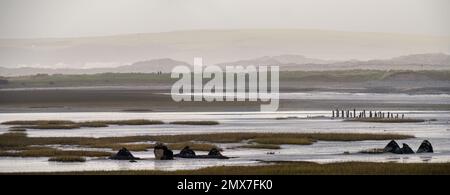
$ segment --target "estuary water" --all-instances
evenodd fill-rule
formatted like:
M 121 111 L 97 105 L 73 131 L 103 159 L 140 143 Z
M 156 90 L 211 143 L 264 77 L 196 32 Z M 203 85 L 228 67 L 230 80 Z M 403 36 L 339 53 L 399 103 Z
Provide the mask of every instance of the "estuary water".
M 15 120 L 71 120 L 75 121 L 139 119 L 161 120 L 167 123 L 172 121 L 191 120 L 212 120 L 219 121 L 219 125 L 206 126 L 178 125 L 165 124 L 161 125 L 126 126 L 111 126 L 104 128 L 87 128 L 63 130 L 45 130 L 31 129 L 27 130 L 27 135 L 31 137 L 102 137 L 140 135 L 163 135 L 209 133 L 236 132 L 304 133 L 309 132 L 330 133 L 396 133 L 413 135 L 417 138 L 405 140 L 398 140 L 399 144 L 406 143 L 414 150 L 418 148 L 422 140 L 427 139 L 433 144 L 436 153 L 428 154 L 397 155 L 393 154 L 361 154 L 357 151 L 372 148 L 383 148 L 389 141 L 368 141 L 338 142 L 320 141 L 310 145 L 282 145 L 280 150 L 235 148 L 240 144 L 216 144 L 225 149 L 223 154 L 234 158 L 228 160 L 206 159 L 178 159 L 171 161 L 154 161 L 153 151 L 134 152 L 134 155 L 145 159 L 134 163 L 126 161 L 117 161 L 100 158 L 90 158 L 84 163 L 70 163 L 48 162 L 48 158 L 32 158 L 0 157 L 0 172 L 26 172 L 59 171 L 108 170 L 165 170 L 196 169 L 211 166 L 228 165 L 257 165 L 265 163 L 261 161 L 309 161 L 322 163 L 352 161 L 393 162 L 409 163 L 414 162 L 450 162 L 450 111 L 420 111 L 416 110 L 404 111 L 389 110 L 390 112 L 402 114 L 411 118 L 436 119 L 432 121 L 417 123 L 386 123 L 346 122 L 341 119 L 331 119 L 331 111 L 318 110 L 316 111 L 292 111 L 267 113 L 255 112 L 155 112 L 142 113 L 122 112 L 74 112 L 52 113 L 0 113 L 0 122 Z M 0 124 L 0 133 L 8 132 L 8 126 Z M 54 146 L 63 149 L 73 149 L 77 146 Z M 286 117 L 289 119 L 279 120 Z

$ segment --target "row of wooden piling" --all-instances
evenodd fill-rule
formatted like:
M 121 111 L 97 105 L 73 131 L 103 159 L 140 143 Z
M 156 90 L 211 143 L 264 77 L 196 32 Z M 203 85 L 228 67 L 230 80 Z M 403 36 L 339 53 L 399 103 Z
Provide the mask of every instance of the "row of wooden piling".
M 335 109 L 337 110 L 332 110 L 332 118 L 372 118 L 391 119 L 400 119 L 398 118 L 404 119 L 404 114 L 399 115 L 398 113 L 387 112 L 381 111 L 371 111 L 373 110 L 365 111 L 367 110 L 357 111 L 356 109 L 350 110 L 343 110 Z

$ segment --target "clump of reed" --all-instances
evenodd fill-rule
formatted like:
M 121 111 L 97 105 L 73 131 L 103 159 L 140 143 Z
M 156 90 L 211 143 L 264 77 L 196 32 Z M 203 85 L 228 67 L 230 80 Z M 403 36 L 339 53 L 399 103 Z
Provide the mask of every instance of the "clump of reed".
M 168 144 L 168 147 L 175 150 L 180 150 L 184 148 L 185 146 L 189 146 L 190 148 L 191 149 L 201 151 L 208 151 L 212 149 L 212 148 L 216 148 L 220 150 L 223 150 L 217 146 L 213 144 L 207 143 L 203 143 L 185 142 L 181 142 L 179 143 L 172 143 Z
M 220 123 L 216 121 L 173 121 L 175 122 L 171 122 L 170 124 L 183 125 L 217 125 Z
M 94 128 L 107 127 L 110 125 L 151 125 L 164 124 L 164 122 L 159 120 L 134 119 L 133 119 L 131 120 L 103 120 L 89 121 L 77 122 L 65 120 L 20 120 L 3 122 L 2 124 L 7 125 L 17 125 L 11 128 L 35 129 L 77 129 L 83 127 L 90 127 Z
M 261 138 L 256 138 L 251 140 L 251 142 L 257 143 L 260 144 L 280 145 L 281 144 L 300 145 L 309 145 L 315 142 L 313 141 L 316 141 L 308 138 L 300 137 L 263 137 Z
M 0 151 L 0 156 L 19 157 L 44 157 L 65 156 L 75 156 L 96 157 L 106 157 L 111 155 L 113 153 L 101 151 L 76 150 L 62 150 L 49 147 L 43 147 L 29 146 L 31 147 L 22 148 L 23 150 L 11 152 L 12 151 Z
M 48 161 L 61 162 L 85 162 L 86 160 L 86 158 L 79 156 L 54 156 L 56 157 L 52 157 L 48 159 Z

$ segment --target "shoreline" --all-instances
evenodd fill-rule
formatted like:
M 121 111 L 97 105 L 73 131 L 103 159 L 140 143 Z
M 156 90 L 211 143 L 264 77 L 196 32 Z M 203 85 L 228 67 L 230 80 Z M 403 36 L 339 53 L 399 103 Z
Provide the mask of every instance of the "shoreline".
M 20 172 L 0 173 L 0 175 L 450 175 L 450 163 L 399 163 L 359 162 L 339 162 L 322 164 L 310 162 L 276 162 L 276 164 L 249 166 L 217 166 L 202 168 L 195 170 L 158 171 L 156 170 L 137 170 L 115 171 L 80 171 L 58 172 Z

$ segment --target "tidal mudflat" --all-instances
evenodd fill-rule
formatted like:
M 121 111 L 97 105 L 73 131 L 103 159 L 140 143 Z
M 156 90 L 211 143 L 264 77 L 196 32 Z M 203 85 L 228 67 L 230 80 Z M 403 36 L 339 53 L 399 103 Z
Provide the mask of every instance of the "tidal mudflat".
M 87 121 L 139 120 L 163 121 L 157 124 L 126 125 L 110 124 L 106 127 L 83 127 L 71 129 L 45 129 L 27 128 L 23 131 L 17 132 L 10 131 L 11 124 L 0 124 L 1 135 L 23 135 L 30 139 L 30 146 L 41 153 L 33 156 L 33 152 L 26 153 L 21 158 L 20 147 L 9 151 L 2 148 L 4 156 L 0 158 L 0 172 L 56 172 L 79 171 L 114 171 L 140 170 L 163 171 L 188 170 L 219 166 L 252 166 L 269 165 L 273 162 L 301 162 L 308 161 L 322 164 L 354 161 L 363 162 L 435 163 L 443 163 L 450 162 L 450 111 L 390 111 L 396 113 L 403 113 L 415 118 L 435 119 L 417 123 L 383 123 L 363 122 L 353 123 L 327 117 L 331 112 L 319 110 L 315 111 L 290 111 L 269 113 L 251 112 L 141 112 L 137 113 L 123 112 L 80 112 L 48 113 L 1 113 L 0 122 L 26 120 L 50 120 L 71 121 L 78 124 Z M 223 154 L 232 158 L 226 160 L 220 159 L 183 159 L 179 158 L 169 161 L 155 161 L 152 146 L 156 141 L 164 142 L 177 153 L 186 145 L 191 144 L 198 154 L 206 154 L 209 147 L 220 147 Z M 416 151 L 422 140 L 427 139 L 432 143 L 435 149 L 434 153 L 400 155 L 394 154 L 361 154 L 361 150 L 384 147 L 392 138 L 401 143 L 406 143 Z M 108 160 L 107 156 L 114 153 L 122 146 L 128 147 L 136 157 L 143 158 L 135 162 Z M 49 161 L 49 158 L 54 157 L 52 151 L 70 151 L 58 153 L 58 156 L 82 156 L 83 158 L 68 158 L 74 162 Z M 196 125 L 185 121 L 217 121 L 212 125 Z M 183 124 L 176 124 L 175 121 L 182 121 Z

